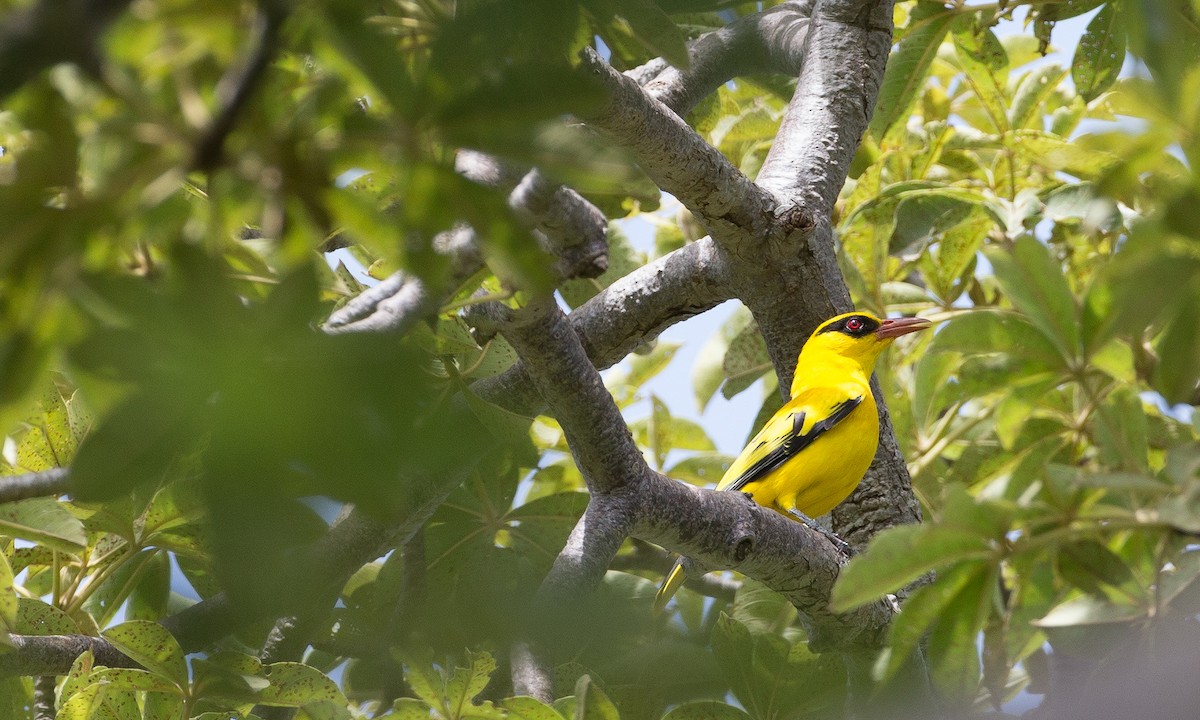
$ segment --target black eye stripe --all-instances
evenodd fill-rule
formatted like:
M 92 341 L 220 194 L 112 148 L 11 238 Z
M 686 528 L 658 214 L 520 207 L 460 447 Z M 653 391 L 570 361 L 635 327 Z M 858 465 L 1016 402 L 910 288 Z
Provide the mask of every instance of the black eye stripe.
M 822 334 L 828 332 L 840 332 L 852 337 L 862 337 L 872 333 L 880 327 L 880 323 L 869 316 L 855 314 L 844 318 L 836 322 L 828 324 L 821 328 L 817 334 Z M 862 324 L 855 329 L 848 326 L 852 320 Z

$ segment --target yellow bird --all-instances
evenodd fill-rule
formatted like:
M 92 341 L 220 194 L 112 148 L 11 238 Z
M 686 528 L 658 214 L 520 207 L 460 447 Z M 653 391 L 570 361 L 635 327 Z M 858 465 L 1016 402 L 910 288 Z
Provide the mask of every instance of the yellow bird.
M 720 491 L 743 491 L 760 504 L 796 519 L 828 538 L 841 552 L 848 552 L 848 545 L 811 519 L 830 511 L 854 490 L 870 465 L 877 448 L 879 432 L 877 408 L 869 383 L 878 356 L 897 337 L 930 327 L 931 322 L 922 318 L 881 319 L 862 311 L 836 316 L 817 327 L 800 352 L 788 402 L 771 417 L 734 461 L 715 488 Z M 681 556 L 656 594 L 654 608 L 660 611 L 683 583 L 685 575 Z

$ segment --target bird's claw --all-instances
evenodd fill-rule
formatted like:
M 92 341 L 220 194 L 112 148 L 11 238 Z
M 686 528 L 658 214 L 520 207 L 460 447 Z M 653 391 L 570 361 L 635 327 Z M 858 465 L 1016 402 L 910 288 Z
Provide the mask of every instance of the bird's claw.
M 846 542 L 834 533 L 821 526 L 814 520 L 802 512 L 791 508 L 788 512 L 800 522 L 819 534 L 829 541 L 842 556 L 848 559 L 854 556 L 854 549 Z

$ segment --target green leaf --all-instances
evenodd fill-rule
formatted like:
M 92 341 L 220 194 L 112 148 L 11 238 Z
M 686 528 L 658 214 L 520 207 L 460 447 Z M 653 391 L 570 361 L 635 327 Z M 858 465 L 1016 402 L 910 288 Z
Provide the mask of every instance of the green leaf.
M 1175 316 L 1170 321 L 1157 345 L 1159 361 L 1154 374 L 1154 385 L 1169 403 L 1194 402 L 1200 382 L 1200 309 L 1194 295 L 1190 300 L 1177 303 Z
M 630 424 L 630 429 L 636 442 L 642 447 L 647 448 L 653 453 L 657 467 L 661 467 L 668 453 L 672 450 L 685 450 L 714 451 L 715 447 L 705 431 L 699 424 L 686 419 L 673 417 L 664 403 L 655 396 L 651 396 L 651 413 L 647 418 Z
M 505 516 L 505 520 L 517 524 L 509 529 L 515 547 L 521 550 L 527 557 L 545 562 L 546 570 L 561 551 L 567 538 L 587 507 L 590 495 L 580 492 L 561 492 L 529 501 L 514 509 Z
M 117 688 L 133 691 L 142 691 L 171 694 L 179 697 L 183 697 L 183 690 L 177 685 L 161 675 L 143 670 L 131 668 L 108 668 L 102 667 L 93 671 L 89 678 L 89 682 L 107 683 Z
M 590 676 L 585 674 L 580 677 L 575 686 L 575 695 L 574 720 L 619 720 L 619 714 L 615 706 L 603 691 L 592 680 Z
M 954 705 L 968 708 L 974 699 L 981 677 L 981 668 L 977 643 L 977 637 L 985 622 L 997 579 L 995 566 L 985 566 L 985 571 L 972 574 L 969 580 L 950 602 L 944 606 L 929 639 L 930 675 L 935 687 Z
M 1019 130 L 1008 134 L 1005 139 L 1009 148 L 1052 171 L 1062 171 L 1077 177 L 1095 177 L 1101 175 L 1120 163 L 1122 158 L 1103 149 L 1088 147 L 1085 142 L 1069 141 L 1061 136 L 1043 132 L 1039 130 Z
M 1129 385 L 1120 385 L 1105 398 L 1094 416 L 1092 425 L 1096 448 L 1104 462 L 1110 467 L 1132 472 L 1149 472 L 1149 450 L 1147 421 L 1143 404 L 1134 387 Z
M 487 652 L 471 653 L 467 652 L 467 667 L 456 667 L 450 674 L 445 687 L 445 698 L 447 706 L 455 712 L 455 716 L 461 716 L 473 703 L 474 698 L 486 687 L 496 667 L 496 660 Z
M 510 718 L 517 720 L 565 720 L 555 709 L 535 698 L 526 696 L 517 696 L 503 699 L 499 702 L 499 706 L 507 712 Z
M 693 390 L 697 403 L 697 409 L 703 411 L 713 396 L 725 380 L 724 359 L 732 340 L 753 324 L 753 318 L 749 310 L 743 306 L 739 306 L 734 312 L 722 325 L 719 331 L 708 339 L 698 354 L 692 373 Z
M 746 388 L 773 367 L 765 342 L 756 323 L 751 323 L 735 336 L 730 342 L 722 363 L 726 379 L 722 392 L 727 399 L 732 397 Z
M 33 686 L 32 679 L 27 677 L 10 677 L 0 680 L 0 712 L 4 717 L 15 718 L 25 718 L 30 716 L 25 712 L 27 708 L 32 707 L 33 699 Z
M 133 557 L 115 561 L 121 563 L 90 596 L 84 607 L 97 621 L 103 627 L 109 623 L 134 591 L 141 585 L 143 574 L 158 572 L 158 581 L 162 581 L 164 569 L 169 582 L 169 561 L 164 553 L 156 549 L 145 549 Z M 129 618 L 140 620 L 159 619 L 157 618 Z
M 1043 129 L 1045 102 L 1058 91 L 1068 71 L 1057 64 L 1048 64 L 1033 70 L 1025 75 L 1014 94 L 1009 116 L 1013 128 Z
M 21 597 L 18 601 L 18 607 L 14 631 L 21 634 L 30 635 L 66 635 L 75 634 L 80 632 L 78 625 L 63 611 L 40 600 Z
M 1034 625 L 1044 632 L 1055 650 L 1077 656 L 1102 654 L 1112 647 L 1111 643 L 1126 636 L 1132 626 L 1144 619 L 1144 614 L 1139 608 L 1117 605 L 1090 595 L 1086 595 L 1063 602 L 1056 606 L 1040 619 L 1033 621 Z
M 94 657 L 89 649 L 76 658 L 62 685 L 59 689 L 59 698 L 69 698 L 87 686 L 87 678 L 94 669 Z
M 515 447 L 529 444 L 532 418 L 515 413 L 482 399 L 465 384 L 458 384 L 459 390 L 475 418 L 483 425 L 493 437 L 505 444 Z
M 170 694 L 158 692 L 150 692 L 145 696 L 142 720 L 184 720 L 184 698 L 176 694 Z
M 637 390 L 645 383 L 666 369 L 678 350 L 681 344 L 658 341 L 652 347 L 648 353 L 634 353 L 625 361 L 606 374 L 605 384 L 613 394 L 619 406 L 624 407 L 636 397 Z
M 17 467 L 27 471 L 34 472 L 69 466 L 78 445 L 78 438 L 71 426 L 69 410 L 57 385 L 51 381 L 47 385 L 35 412 L 25 422 L 26 429 L 17 446 Z
M 712 700 L 691 701 L 677 706 L 664 715 L 662 720 L 750 720 L 751 716 L 744 711 L 728 704 Z
M 1012 356 L 1016 362 L 1013 368 L 1032 374 L 1066 367 L 1057 348 L 1049 338 L 1024 317 L 1015 313 L 990 310 L 978 310 L 957 315 L 942 325 L 932 341 L 926 355 L 935 355 L 947 352 L 956 352 L 967 356 L 978 355 L 1003 354 Z
M 700 453 L 680 461 L 665 471 L 667 476 L 699 486 L 711 486 L 718 482 L 732 463 L 733 457 L 717 453 Z
M 52 498 L 33 498 L 0 506 L 0 528 L 6 534 L 69 554 L 78 553 L 86 544 L 86 537 L 82 523 L 62 506 L 60 502 Z
M 929 627 L 945 614 L 946 608 L 957 600 L 967 587 L 974 584 L 980 574 L 987 572 L 989 564 L 982 562 L 963 562 L 939 573 L 932 583 L 919 587 L 905 600 L 902 612 L 896 616 L 889 631 L 888 643 L 890 651 L 881 679 L 885 681 L 894 677 L 898 671 L 913 659 L 919 645 L 927 636 Z
M 1026 236 L 1017 239 L 1010 254 L 994 248 L 986 254 L 1006 295 L 1031 323 L 1040 329 L 1055 345 L 1069 366 L 1079 362 L 1081 351 L 1078 308 L 1058 262 L 1052 258 L 1048 249 L 1034 238 Z
M 681 69 L 687 69 L 690 63 L 683 33 L 660 7 L 650 0 L 614 0 L 619 14 L 627 21 L 633 32 L 634 36 L 656 55 L 660 55 L 674 66 Z
M 306 704 L 324 700 L 334 701 L 344 705 L 346 700 L 334 681 L 313 667 L 301 663 L 281 662 L 264 666 L 262 674 L 271 683 L 259 692 L 258 700 L 262 705 L 285 707 L 300 707 Z
M 161 481 L 178 457 L 193 445 L 197 435 L 188 402 L 167 391 L 145 390 L 131 397 L 106 416 L 99 426 L 82 443 L 72 466 L 69 481 L 73 497 L 83 501 L 115 499 L 128 493 L 138 486 Z
M 399 698 L 394 701 L 392 710 L 382 716 L 378 720 L 428 720 L 431 715 L 431 707 L 423 701 L 412 698 Z M 550 720 L 557 720 L 556 718 Z
M 1057 548 L 1056 565 L 1062 577 L 1072 584 L 1081 589 L 1099 596 L 1104 595 L 1099 583 L 1117 587 L 1133 579 L 1132 572 L 1122 559 L 1102 544 L 1094 540 L 1085 539 L 1064 543 Z
M 974 91 L 996 131 L 1003 133 L 1009 129 L 1007 111 L 1008 103 L 1002 77 L 1007 74 L 1008 59 L 1004 48 L 991 30 L 971 16 L 961 16 L 953 31 L 953 36 L 958 58 L 965 72 L 965 78 Z
M 711 643 L 713 651 L 733 693 L 751 716 L 760 718 L 781 717 L 784 711 L 798 716 L 823 710 L 829 712 L 844 702 L 845 670 L 835 659 L 813 655 L 804 642 L 789 643 L 775 633 L 753 634 L 742 623 L 722 613 L 713 630 Z
M 9 644 L 7 633 L 16 627 L 18 615 L 19 603 L 14 586 L 14 577 L 10 566 L 5 556 L 0 553 L 0 643 Z
M 944 37 L 958 16 L 956 12 L 937 3 L 918 3 L 914 9 L 908 28 L 895 53 L 889 58 L 876 109 L 871 121 L 869 131 L 874 138 L 881 141 L 898 120 L 909 117 L 911 108 L 926 81 L 929 71 Z
M 135 694 L 131 691 L 104 684 L 88 684 L 72 695 L 63 703 L 55 720 L 142 720 L 143 716 L 138 705 Z
M 104 637 L 120 651 L 136 661 L 148 670 L 174 682 L 182 688 L 188 685 L 188 673 L 184 654 L 177 641 L 164 627 L 156 623 L 147 621 L 130 621 L 110 628 L 104 632 Z
M 831 599 L 831 607 L 837 612 L 844 612 L 876 599 L 905 585 L 929 571 L 953 562 L 987 559 L 995 552 L 986 540 L 976 532 L 934 525 L 924 526 L 901 526 L 889 529 L 876 536 L 863 554 L 855 557 L 843 570 L 834 588 Z
M 1088 25 L 1078 44 L 1072 64 L 1071 73 L 1077 92 L 1089 103 L 1115 84 L 1125 60 L 1127 38 L 1125 24 L 1121 19 L 1116 5 L 1110 2 L 1105 4 Z
M 734 602 L 729 611 L 732 618 L 743 624 L 754 635 L 769 633 L 784 635 L 787 640 L 788 631 L 796 619 L 796 610 L 781 594 L 754 580 L 746 578 L 738 589 Z

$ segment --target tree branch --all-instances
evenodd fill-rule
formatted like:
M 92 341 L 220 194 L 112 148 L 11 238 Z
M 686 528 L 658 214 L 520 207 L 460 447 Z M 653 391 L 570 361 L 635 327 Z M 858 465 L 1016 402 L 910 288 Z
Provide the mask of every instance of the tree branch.
M 761 12 L 741 18 L 727 26 L 697 38 L 689 47 L 690 65 L 682 70 L 666 63 L 654 61 L 626 74 L 645 86 L 646 91 L 683 118 L 702 100 L 726 82 L 736 77 L 765 72 L 772 72 L 795 76 L 800 73 L 803 47 L 814 0 L 802 0 L 794 2 L 786 2 Z
M 12 646 L 12 651 L 0 654 L 0 677 L 23 675 L 41 676 L 66 674 L 78 656 L 89 649 L 96 658 L 96 664 L 111 667 L 141 667 L 103 639 L 84 635 L 56 635 L 34 636 L 13 634 L 9 636 Z
M 828 217 L 845 180 L 848 168 L 872 114 L 891 45 L 892 25 L 892 0 L 820 0 L 807 27 L 806 48 L 796 90 L 758 179 L 759 184 L 817 216 Z
M 67 480 L 68 472 L 67 468 L 55 468 L 45 471 L 0 478 L 0 504 L 38 497 L 58 496 L 66 493 L 68 484 Z
M 356 332 L 386 332 L 401 335 L 409 331 L 416 323 L 435 314 L 441 307 L 452 290 L 483 267 L 483 260 L 477 249 L 477 240 L 474 230 L 466 226 L 460 226 L 434 237 L 434 249 L 450 258 L 451 267 L 449 280 L 441 291 L 430 288 L 428 283 L 420 278 L 400 271 L 361 293 L 333 312 L 323 328 L 329 334 Z
M 456 170 L 472 181 L 509 192 L 508 204 L 523 223 L 540 233 L 547 251 L 559 258 L 555 268 L 556 275 L 563 278 L 598 277 L 607 269 L 607 219 L 601 211 L 575 191 L 550 181 L 535 168 L 523 174 L 487 154 L 461 149 L 456 157 Z
M 708 310 L 732 297 L 728 279 L 728 264 L 711 239 L 706 237 L 672 252 L 620 278 L 570 314 L 570 322 L 593 365 L 601 369 L 611 366 L 638 347 L 655 338 L 667 327 Z M 533 417 L 545 410 L 545 402 L 532 383 L 525 362 L 519 362 L 501 374 L 473 383 L 472 390 L 488 401 L 518 413 Z
M 193 167 L 204 172 L 211 172 L 223 162 L 223 148 L 226 139 L 236 124 L 238 118 L 259 85 L 277 50 L 281 28 L 288 14 L 287 5 L 279 0 L 260 0 L 253 48 L 243 68 L 235 73 L 231 72 L 217 85 L 217 95 L 221 100 L 221 110 L 197 142 L 193 157 Z
M 774 213 L 778 204 L 772 195 L 755 184 L 665 105 L 649 95 L 633 80 L 619 73 L 589 48 L 582 53 L 583 68 L 601 88 L 607 100 L 583 117 L 588 124 L 633 153 L 639 165 L 660 188 L 676 197 L 720 242 L 727 235 L 766 235 L 775 223 Z

